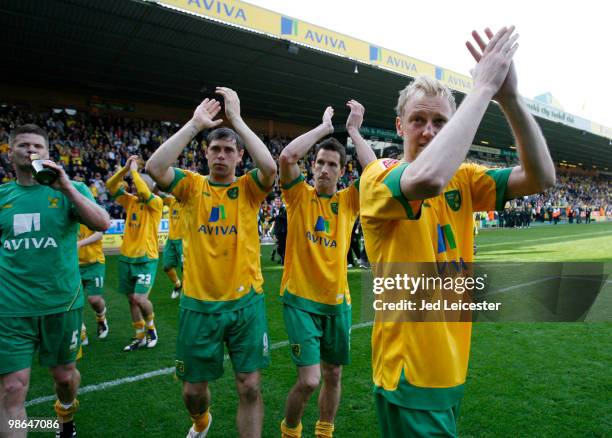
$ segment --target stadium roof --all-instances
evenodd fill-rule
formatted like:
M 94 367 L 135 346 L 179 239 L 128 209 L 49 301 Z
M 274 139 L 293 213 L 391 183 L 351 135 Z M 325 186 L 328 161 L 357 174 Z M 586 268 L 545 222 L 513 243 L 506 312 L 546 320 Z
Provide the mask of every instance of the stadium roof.
M 469 79 L 440 68 L 388 51 L 395 66 L 386 65 L 381 55 L 384 49 L 234 0 L 164 0 L 160 2 L 128 0 L 46 0 L 5 0 L 0 7 L 0 25 L 4 30 L 0 44 L 5 62 L 5 83 L 75 91 L 94 95 L 191 108 L 205 97 L 212 97 L 215 85 L 230 86 L 238 91 L 245 116 L 282 121 L 312 126 L 319 122 L 325 105 L 333 105 L 336 110 L 335 123 L 341 123 L 346 116 L 345 103 L 350 97 L 359 100 L 366 108 L 366 126 L 393 130 L 397 92 L 410 81 L 410 74 L 421 68 L 433 68 L 436 76 L 446 81 L 454 79 L 455 89 L 469 89 Z M 537 107 L 531 102 L 552 152 L 555 161 L 612 169 L 612 136 L 609 129 L 564 113 L 551 115 L 548 108 Z M 491 103 L 474 143 L 506 150 L 515 142 L 498 106 Z M 357 51 L 342 55 L 344 41 L 367 47 L 370 53 L 363 56 Z M 275 32 L 242 23 L 254 16 L 267 27 L 276 15 Z M 298 32 L 298 23 L 302 30 L 311 28 L 311 45 Z M 458 91 L 458 101 L 464 94 Z

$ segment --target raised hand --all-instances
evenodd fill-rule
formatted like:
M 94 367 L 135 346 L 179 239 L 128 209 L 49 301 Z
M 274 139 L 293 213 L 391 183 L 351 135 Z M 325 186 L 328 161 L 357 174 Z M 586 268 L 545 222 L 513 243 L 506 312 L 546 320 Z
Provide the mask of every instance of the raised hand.
M 513 61 L 512 61 L 507 75 L 505 80 L 497 94 L 493 98 L 499 102 L 501 102 L 505 99 L 510 98 L 515 98 L 519 95 L 518 90 L 518 83 L 515 66 Z M 490 28 L 486 28 L 485 33 L 490 41 L 494 35 Z M 484 45 L 479 44 L 482 49 Z M 479 37 L 480 41 L 483 40 Z
M 222 96 L 224 100 L 225 110 L 226 115 L 228 120 L 232 121 L 236 119 L 240 118 L 240 102 L 237 93 L 233 90 L 229 88 L 225 87 L 216 87 L 216 93 Z
M 137 155 L 133 155 L 129 157 L 126 163 L 126 168 L 127 166 L 130 171 L 132 170 L 136 170 L 137 171 L 139 166 L 138 163 L 139 158 Z
M 214 120 L 221 108 L 220 102 L 215 99 L 211 99 L 205 98 L 195 110 L 192 119 L 191 119 L 199 131 L 215 127 L 222 123 L 223 119 Z
M 485 87 L 492 91 L 496 99 L 502 99 L 516 93 L 516 75 L 513 67 L 512 58 L 518 47 L 517 39 L 519 35 L 514 33 L 514 26 L 501 28 L 494 36 L 490 29 L 485 30 L 490 42 L 486 43 L 476 31 L 472 31 L 472 36 L 481 51 L 477 49 L 468 41 L 466 45 L 469 51 L 477 62 L 476 67 L 472 70 L 472 74 L 474 81 L 474 87 Z
M 334 110 L 331 106 L 327 106 L 325 110 L 322 117 L 322 125 L 326 127 L 329 131 L 329 134 L 333 133 L 334 129 L 332 121 L 332 118 L 334 114 Z
M 347 131 L 355 130 L 359 130 L 363 121 L 364 114 L 365 110 L 363 106 L 355 100 L 352 99 L 347 102 L 347 106 L 350 108 L 350 112 L 346 122 L 346 127 Z

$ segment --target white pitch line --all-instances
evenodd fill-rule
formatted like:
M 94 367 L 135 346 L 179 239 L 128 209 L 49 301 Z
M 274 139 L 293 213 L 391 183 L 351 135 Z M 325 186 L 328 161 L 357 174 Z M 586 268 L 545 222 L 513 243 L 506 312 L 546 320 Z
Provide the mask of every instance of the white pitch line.
M 97 384 L 88 385 L 79 389 L 78 394 L 80 395 L 92 392 L 95 392 L 126 384 L 140 381 L 159 376 L 172 374 L 175 370 L 175 367 L 168 367 L 133 376 L 124 377 L 119 379 L 104 382 Z M 24 406 L 28 407 L 44 403 L 53 401 L 56 399 L 56 395 L 50 395 L 33 399 L 26 402 Z M 271 345 L 270 349 L 275 350 L 285 346 L 289 345 L 289 341 L 281 341 Z M 351 327 L 352 330 L 370 326 L 374 323 L 370 321 L 356 324 Z M 227 361 L 230 357 L 226 354 L 223 359 Z
M 579 233 L 569 234 L 563 237 L 567 238 L 578 237 L 583 237 L 587 238 L 610 234 L 609 231 L 602 232 L 598 231 L 598 232 L 587 233 L 581 234 Z M 478 244 L 478 248 L 489 248 L 499 246 L 503 246 L 512 244 L 512 242 L 497 242 L 495 243 L 486 243 Z M 557 240 L 561 239 L 557 236 L 548 236 L 550 237 L 545 237 L 533 239 L 530 239 L 525 243 L 530 244 L 533 242 L 540 242 L 552 240 Z

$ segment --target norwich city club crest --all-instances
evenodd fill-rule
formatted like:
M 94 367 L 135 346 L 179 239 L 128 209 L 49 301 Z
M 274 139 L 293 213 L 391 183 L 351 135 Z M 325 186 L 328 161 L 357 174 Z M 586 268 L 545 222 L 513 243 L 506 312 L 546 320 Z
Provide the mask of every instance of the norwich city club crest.
M 48 199 L 49 204 L 48 207 L 51 208 L 58 208 L 59 197 L 53 197 L 49 196 Z
M 184 375 L 185 370 L 185 366 L 183 361 L 177 360 L 175 362 L 175 369 L 176 375 L 180 376 Z
M 444 193 L 444 194 L 446 201 L 449 206 L 453 211 L 457 211 L 460 209 L 461 205 L 461 193 L 457 190 L 452 190 L 450 191 Z
M 228 190 L 228 197 L 231 199 L 236 199 L 238 196 L 238 187 L 235 187 Z
M 334 202 L 330 204 L 331 209 L 333 213 L 337 215 L 338 213 L 338 208 L 339 204 L 336 202 Z
M 291 350 L 293 355 L 297 357 L 299 357 L 301 353 L 301 351 L 300 344 L 291 344 Z

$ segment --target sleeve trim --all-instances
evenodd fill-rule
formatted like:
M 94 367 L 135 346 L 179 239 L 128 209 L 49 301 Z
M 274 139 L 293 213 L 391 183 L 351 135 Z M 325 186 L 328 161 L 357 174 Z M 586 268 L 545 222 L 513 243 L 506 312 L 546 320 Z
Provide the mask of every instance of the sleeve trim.
M 267 193 L 271 188 L 266 189 L 260 181 L 257 175 L 258 169 L 256 168 L 249 172 L 249 174 L 255 182 L 258 187 L 262 192 Z
M 281 186 L 283 188 L 281 189 L 287 190 L 293 187 L 299 183 L 305 180 L 304 176 L 300 172 L 300 174 L 297 178 L 290 182 Z
M 503 210 L 506 200 L 507 183 L 510 175 L 512 171 L 512 168 L 505 168 L 503 169 L 491 169 L 485 172 L 495 181 L 496 195 L 495 208 L 497 212 Z
M 151 203 L 149 202 L 155 198 L 155 196 L 152 192 L 151 194 L 147 200 L 145 202 L 145 204 Z
M 389 172 L 383 181 L 390 191 L 394 199 L 402 205 L 406 213 L 407 218 L 411 220 L 416 220 L 420 218 L 421 209 L 420 206 L 416 214 L 414 212 L 408 200 L 406 199 L 401 191 L 400 182 L 402 174 L 408 166 L 408 163 L 401 163 Z
M 113 201 L 120 197 L 121 196 L 125 194 L 125 189 L 122 187 L 121 187 L 113 194 L 111 194 L 111 198 Z
M 185 172 L 181 169 L 177 168 L 174 168 L 174 172 L 175 172 L 173 181 L 167 189 L 166 191 L 171 193 L 182 179 L 186 177 L 186 176 Z

